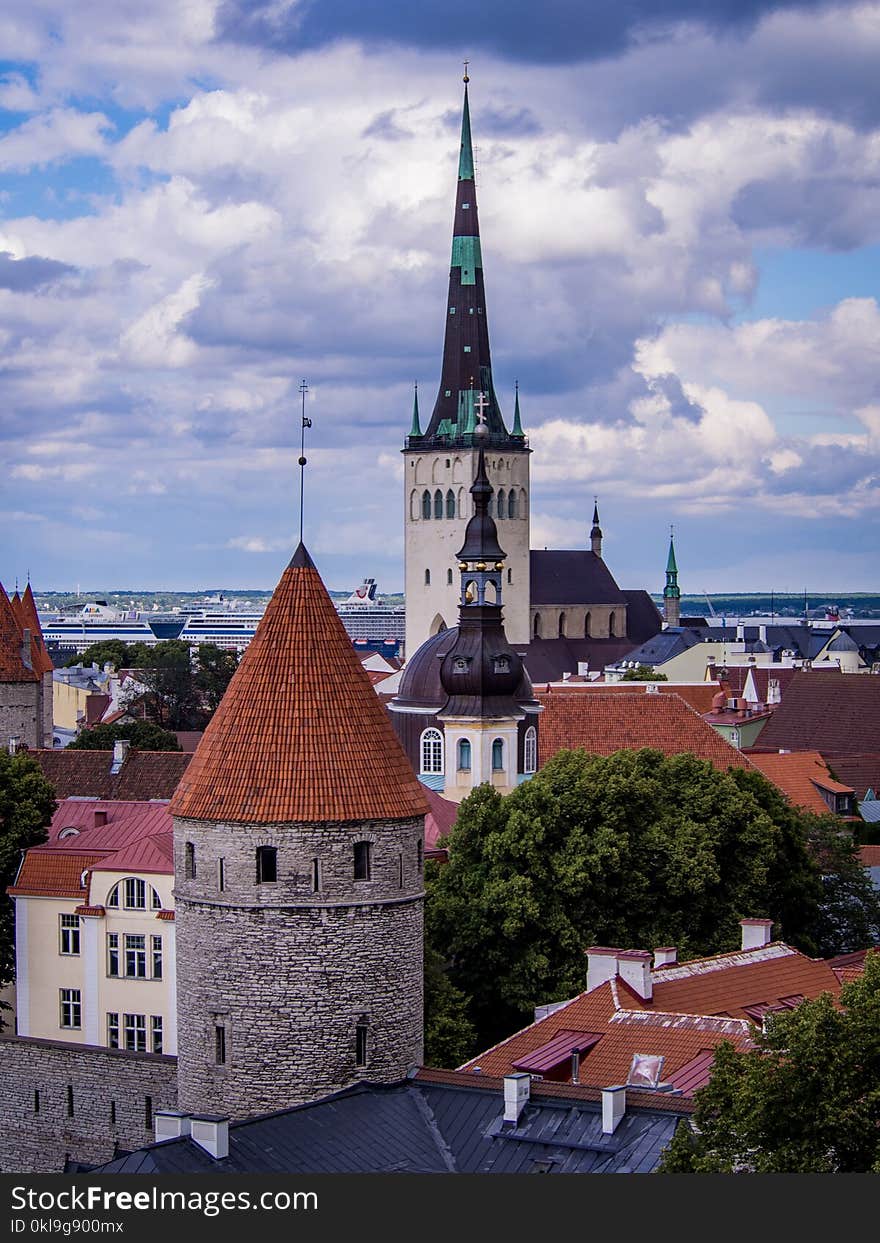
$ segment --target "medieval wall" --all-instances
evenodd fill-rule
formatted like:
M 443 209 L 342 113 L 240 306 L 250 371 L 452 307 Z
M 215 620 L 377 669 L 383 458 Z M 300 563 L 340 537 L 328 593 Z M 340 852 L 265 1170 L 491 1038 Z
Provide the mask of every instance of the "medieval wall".
M 176 1058 L 4 1035 L 0 1036 L 0 1173 L 60 1172 L 67 1159 L 93 1165 L 114 1159 L 117 1149 L 135 1150 L 154 1140 L 153 1111 L 177 1107 Z
M 44 697 L 40 682 L 1 682 L 0 687 L 0 745 L 6 746 L 11 736 L 16 735 L 27 748 L 38 748 L 43 746 L 44 717 Z M 49 741 L 46 745 L 51 746 L 51 728 L 50 724 Z

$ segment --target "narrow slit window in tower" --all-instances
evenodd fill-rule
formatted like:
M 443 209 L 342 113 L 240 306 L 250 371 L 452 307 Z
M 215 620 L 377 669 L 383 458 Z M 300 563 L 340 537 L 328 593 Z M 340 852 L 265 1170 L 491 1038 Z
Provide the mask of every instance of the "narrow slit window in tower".
M 256 855 L 256 877 L 257 883 L 272 883 L 277 881 L 277 848 L 270 846 L 262 846 L 257 848 Z
M 354 881 L 369 881 L 371 877 L 371 843 L 367 841 L 362 841 L 354 843 Z

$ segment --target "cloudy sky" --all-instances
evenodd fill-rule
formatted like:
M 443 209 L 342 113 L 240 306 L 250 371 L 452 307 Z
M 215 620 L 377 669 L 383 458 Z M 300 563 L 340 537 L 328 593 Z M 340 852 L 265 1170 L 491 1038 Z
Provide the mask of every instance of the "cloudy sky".
M 330 587 L 349 587 L 369 573 L 388 591 L 402 588 L 401 443 L 409 425 L 413 380 L 429 410 L 438 384 L 459 134 L 462 58 L 469 57 L 485 277 L 496 387 L 509 417 L 516 379 L 532 448 L 532 546 L 583 547 L 597 492 L 611 567 L 623 587 L 662 587 L 668 525 L 674 522 L 684 590 L 876 590 L 880 525 L 880 5 L 742 0 L 405 0 L 34 0 L 26 6 L 5 1 L 0 14 L 0 94 L 0 421 L 4 469 L 2 581 L 30 573 L 36 588 L 272 586 L 296 541 L 299 381 L 310 384 L 306 539 Z

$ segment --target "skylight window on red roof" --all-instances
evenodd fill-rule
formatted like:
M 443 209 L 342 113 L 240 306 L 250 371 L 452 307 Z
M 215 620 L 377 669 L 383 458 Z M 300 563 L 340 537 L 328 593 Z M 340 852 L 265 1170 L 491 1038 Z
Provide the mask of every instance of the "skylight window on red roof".
M 647 1055 L 635 1053 L 633 1056 L 627 1080 L 627 1086 L 647 1088 L 656 1088 L 659 1083 L 665 1057 L 661 1055 Z

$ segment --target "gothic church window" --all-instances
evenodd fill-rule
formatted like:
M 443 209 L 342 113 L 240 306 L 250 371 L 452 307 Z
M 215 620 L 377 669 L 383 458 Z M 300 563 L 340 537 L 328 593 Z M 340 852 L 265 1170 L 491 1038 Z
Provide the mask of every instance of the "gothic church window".
M 615 613 L 611 612 L 609 619 L 609 637 L 616 637 L 616 620 Z
M 446 492 L 446 519 L 454 519 L 456 516 L 456 504 L 455 495 L 451 489 Z
M 504 489 L 500 489 L 498 494 L 497 505 L 497 515 L 499 519 L 504 519 L 506 511 L 505 498 L 505 493 Z
M 507 515 L 509 519 L 515 519 L 517 515 L 516 512 L 516 495 L 515 490 L 511 489 L 508 496 L 508 510 Z
M 451 568 L 447 570 L 447 585 L 453 585 L 453 572 Z
M 566 615 L 563 611 L 559 616 L 558 627 L 558 636 L 562 638 L 566 637 Z
M 443 496 L 441 491 L 437 489 L 434 494 L 434 518 L 440 521 L 443 517 Z
M 585 616 L 584 627 L 584 637 L 587 638 L 591 637 L 591 615 L 588 611 Z
M 541 624 L 541 615 L 537 612 L 534 617 L 533 628 L 533 632 L 534 638 L 541 638 L 542 627 Z
M 424 585 L 429 586 L 431 582 L 431 578 L 430 569 L 426 567 L 424 574 Z

